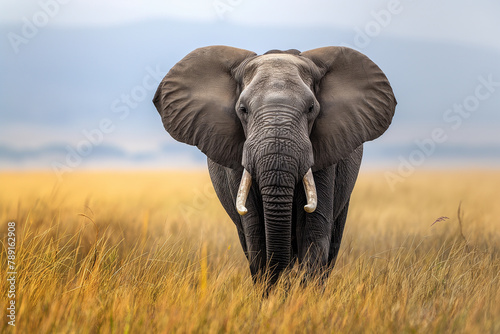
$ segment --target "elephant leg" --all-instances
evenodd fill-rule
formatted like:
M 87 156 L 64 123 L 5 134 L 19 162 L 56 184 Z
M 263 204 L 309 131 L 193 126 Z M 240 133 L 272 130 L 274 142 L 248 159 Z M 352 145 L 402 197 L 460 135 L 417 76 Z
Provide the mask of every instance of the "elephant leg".
M 227 213 L 236 226 L 241 245 L 246 256 L 247 246 L 241 219 L 235 208 L 235 202 L 232 195 L 234 186 L 231 181 L 231 175 L 227 175 L 230 173 L 228 169 L 216 163 L 209 159 L 207 159 L 208 168 L 210 177 L 215 191 L 219 200 Z
M 296 235 L 298 255 L 299 262 L 306 268 L 308 272 L 314 273 L 328 265 L 328 259 L 330 240 L 333 223 L 333 189 L 335 178 L 335 165 L 316 172 L 314 172 L 314 176 L 318 198 L 318 202 L 316 210 L 312 213 L 305 213 L 302 204 L 305 203 L 305 196 L 301 196 L 297 198 L 299 204 L 296 209 L 297 221 Z M 298 187 L 302 193 L 305 191 L 301 187 Z
M 242 218 L 245 241 L 247 248 L 246 253 L 251 273 L 254 281 L 257 281 L 261 275 L 265 273 L 266 265 L 266 254 L 265 233 L 265 229 L 263 220 L 259 218 L 258 214 L 252 214 L 250 212 Z M 250 211 L 252 206 L 248 204 L 247 200 L 247 207 Z
M 334 221 L 331 233 L 331 239 L 328 258 L 329 267 L 332 268 L 336 261 L 339 250 L 348 212 L 350 199 L 358 174 L 361 162 L 363 150 L 363 146 L 361 145 L 348 157 L 337 164 L 336 169 L 334 192 L 334 196 L 335 200 L 334 205 Z
M 265 229 L 262 206 L 260 202 L 260 195 L 256 188 L 252 187 L 249 193 L 246 203 L 246 208 L 248 209 L 248 213 L 244 216 L 240 216 L 246 247 L 246 255 L 249 262 L 250 270 L 254 281 L 257 281 L 260 276 L 265 272 L 266 264 L 266 250 Z
M 266 264 L 265 232 L 262 208 L 259 201 L 260 196 L 257 192 L 257 190 L 252 187 L 247 200 L 246 205 L 248 212 L 245 216 L 240 216 L 236 209 L 236 199 L 237 193 L 241 179 L 242 173 L 222 166 L 208 159 L 208 167 L 213 186 L 220 201 L 229 216 L 236 226 L 240 242 L 245 255 L 248 260 L 252 277 L 256 280 L 259 274 L 264 272 Z
M 357 178 L 362 156 L 362 146 L 359 146 L 350 156 L 334 165 L 314 173 L 318 197 L 318 204 L 315 212 L 308 214 L 304 213 L 300 204 L 296 210 L 297 218 L 297 237 L 299 262 L 303 263 L 312 272 L 318 269 L 326 269 L 330 264 L 334 264 L 340 245 L 348 211 L 350 196 Z M 298 197 L 298 203 L 303 203 L 304 197 Z
M 329 267 L 332 268 L 335 264 L 340 247 L 341 241 L 343 235 L 343 231 L 345 226 L 348 210 L 349 202 L 348 202 L 337 217 L 333 225 L 332 234 L 329 251 L 328 260 Z
M 257 281 L 258 277 L 265 272 L 266 262 L 266 252 L 265 229 L 262 206 L 260 202 L 260 195 L 255 187 L 252 187 L 250 191 L 246 202 L 247 214 L 243 216 L 237 215 L 239 220 L 238 231 L 243 249 L 247 258 L 253 279 Z M 241 178 L 241 174 L 230 170 L 228 175 L 229 183 L 237 186 L 230 189 L 232 202 L 231 211 L 235 210 L 236 204 L 237 191 Z

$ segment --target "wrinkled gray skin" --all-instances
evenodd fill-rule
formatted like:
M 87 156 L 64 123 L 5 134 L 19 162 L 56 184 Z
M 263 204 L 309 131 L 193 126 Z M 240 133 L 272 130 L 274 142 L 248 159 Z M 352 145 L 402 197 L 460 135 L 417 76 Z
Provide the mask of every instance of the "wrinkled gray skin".
M 334 265 L 338 253 L 348 210 L 350 196 L 356 180 L 362 158 L 362 143 L 380 136 L 390 124 L 397 103 L 387 79 L 380 69 L 364 55 L 348 48 L 326 47 L 301 53 L 296 50 L 274 51 L 258 56 L 249 51 L 223 46 L 214 46 L 195 50 L 174 66 L 161 83 L 153 100 L 162 118 L 165 128 L 175 139 L 199 147 L 208 157 L 208 167 L 215 190 L 223 206 L 236 226 L 242 247 L 249 262 L 252 275 L 255 279 L 261 274 L 270 274 L 271 282 L 275 282 L 281 272 L 296 259 L 311 272 L 319 272 Z M 318 199 L 317 209 L 311 213 L 304 212 L 306 200 L 302 178 L 310 167 L 313 171 Z M 252 185 L 246 202 L 247 214 L 241 217 L 234 206 L 244 167 L 252 177 Z

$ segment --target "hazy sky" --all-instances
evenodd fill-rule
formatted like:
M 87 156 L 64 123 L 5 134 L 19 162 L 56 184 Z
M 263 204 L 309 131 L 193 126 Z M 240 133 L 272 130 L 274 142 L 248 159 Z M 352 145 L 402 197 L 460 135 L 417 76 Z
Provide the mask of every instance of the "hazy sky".
M 379 11 L 393 9 L 389 23 L 384 29 L 384 34 L 419 38 L 431 40 L 444 40 L 483 45 L 500 49 L 498 33 L 500 29 L 500 0 L 439 0 L 367 0 L 363 1 L 315 0 L 275 0 L 271 1 L 257 0 L 143 0 L 47 0 L 31 1 L 3 0 L 0 12 L 0 20 L 5 23 L 20 23 L 25 16 L 29 18 L 44 6 L 55 8 L 53 2 L 61 3 L 59 13 L 50 21 L 50 25 L 79 26 L 105 26 L 161 18 L 172 18 L 186 20 L 211 22 L 221 20 L 247 25 L 304 26 L 333 26 L 344 28 L 362 27 L 374 18 Z
M 114 165 L 139 164 L 171 165 L 181 161 L 203 165 L 203 156 L 194 148 L 177 143 L 165 133 L 151 101 L 155 89 L 148 89 L 123 121 L 113 113 L 113 104 L 125 94 L 131 94 L 151 72 L 161 69 L 149 82 L 148 86 L 156 86 L 168 69 L 194 48 L 214 44 L 225 44 L 262 52 L 275 48 L 297 48 L 302 50 L 329 45 L 346 45 L 354 47 L 372 58 L 388 75 L 399 102 L 393 124 L 383 137 L 369 144 L 365 161 L 382 160 L 393 166 L 400 164 L 400 157 L 407 158 L 420 147 L 415 143 L 427 140 L 435 128 L 445 128 L 449 140 L 438 145 L 426 162 L 452 156 L 468 164 L 493 158 L 500 165 L 500 90 L 497 85 L 500 81 L 500 1 L 441 0 L 396 0 L 336 1 L 326 0 L 296 1 L 214 0 L 176 1 L 100 0 L 2 0 L 0 6 L 0 133 L 0 168 L 50 168 L 51 163 L 65 160 L 68 153 L 85 140 L 84 131 L 96 128 L 103 118 L 112 118 L 115 126 L 78 166 L 92 165 L 109 157 L 115 159 Z M 473 108 L 474 112 L 467 116 L 447 113 L 457 104 L 471 102 L 477 89 L 484 93 L 492 90 L 490 97 Z M 483 84 L 490 78 L 494 86 Z

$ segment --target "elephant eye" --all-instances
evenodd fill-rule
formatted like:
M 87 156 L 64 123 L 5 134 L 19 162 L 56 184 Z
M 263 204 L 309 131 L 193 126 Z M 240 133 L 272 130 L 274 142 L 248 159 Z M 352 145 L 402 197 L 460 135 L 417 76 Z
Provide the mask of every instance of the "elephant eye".
M 312 112 L 314 109 L 314 103 L 312 103 L 309 108 L 308 111 L 308 112 Z
M 245 113 L 246 115 L 247 111 L 247 108 L 245 106 L 241 106 L 240 105 L 239 110 L 241 113 Z

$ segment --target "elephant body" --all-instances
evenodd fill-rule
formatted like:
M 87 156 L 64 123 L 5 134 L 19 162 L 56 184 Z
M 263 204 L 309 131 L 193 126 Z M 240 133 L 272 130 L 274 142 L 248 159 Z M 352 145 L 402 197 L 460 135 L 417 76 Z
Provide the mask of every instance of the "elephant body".
M 308 269 L 314 271 L 317 267 L 331 268 L 335 262 L 340 246 L 347 215 L 350 197 L 356 181 L 361 162 L 363 147 L 359 146 L 350 156 L 331 166 L 313 173 L 319 198 L 316 210 L 310 214 L 306 214 L 302 208 L 306 203 L 303 186 L 299 185 L 295 190 L 294 194 L 291 225 L 292 229 L 291 241 L 289 248 L 291 263 L 295 259 L 306 265 Z M 241 245 L 250 265 L 251 274 L 255 278 L 259 277 L 259 273 L 264 273 L 267 262 L 266 253 L 265 223 L 261 195 L 257 187 L 252 187 L 246 203 L 250 213 L 243 216 L 239 215 L 236 209 L 236 197 L 242 176 L 241 172 L 223 166 L 212 161 L 208 158 L 208 168 L 215 191 L 222 205 L 236 226 Z
M 296 50 L 281 51 L 273 50 L 261 56 L 246 50 L 223 46 L 212 46 L 194 50 L 172 68 L 160 84 L 153 101 L 162 118 L 165 129 L 177 140 L 197 147 L 207 155 L 209 172 L 216 192 L 223 206 L 236 225 L 242 247 L 249 262 L 252 275 L 256 278 L 261 274 L 269 274 L 271 284 L 276 281 L 280 273 L 297 259 L 311 272 L 318 272 L 335 264 L 346 219 L 350 198 L 360 166 L 364 142 L 378 138 L 390 125 L 395 109 L 396 101 L 389 83 L 382 71 L 367 57 L 352 49 L 340 47 L 326 47 L 303 52 Z

